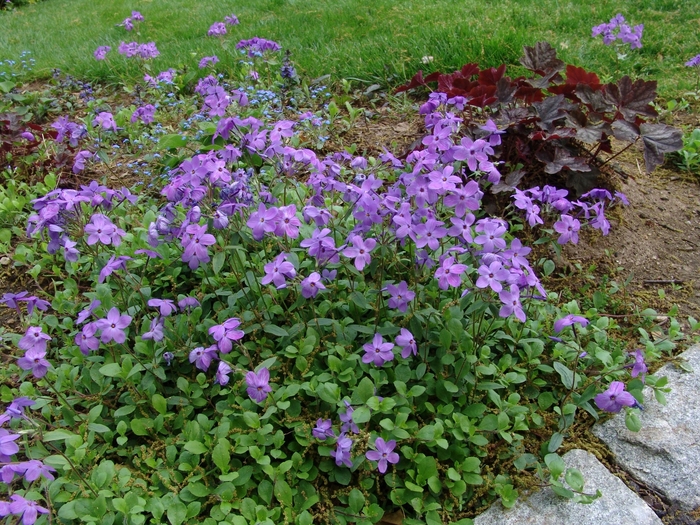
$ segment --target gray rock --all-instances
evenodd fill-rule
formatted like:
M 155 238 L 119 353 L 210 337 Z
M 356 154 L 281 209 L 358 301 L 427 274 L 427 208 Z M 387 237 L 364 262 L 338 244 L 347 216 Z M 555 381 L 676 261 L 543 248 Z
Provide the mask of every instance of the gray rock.
M 591 504 L 581 504 L 559 497 L 549 487 L 537 492 L 526 499 L 518 500 L 512 509 L 504 509 L 499 502 L 474 520 L 475 525 L 524 525 L 528 524 L 549 525 L 662 525 L 662 522 L 637 494 L 632 491 L 618 478 L 612 474 L 589 452 L 582 450 L 573 450 L 562 456 L 568 468 L 579 468 L 585 479 L 585 491 L 591 493 L 600 490 L 603 495 Z
M 642 429 L 637 434 L 626 429 L 624 413 L 620 413 L 604 423 L 594 426 L 593 431 L 613 452 L 620 467 L 627 471 L 644 483 L 667 496 L 685 510 L 692 510 L 700 505 L 700 420 L 700 407 L 698 395 L 700 391 L 700 346 L 694 346 L 682 354 L 695 371 L 689 374 L 672 364 L 662 367 L 655 375 L 659 377 L 667 376 L 671 392 L 666 395 L 667 406 L 659 405 L 650 389 L 645 390 L 646 403 L 639 415 L 642 422 Z

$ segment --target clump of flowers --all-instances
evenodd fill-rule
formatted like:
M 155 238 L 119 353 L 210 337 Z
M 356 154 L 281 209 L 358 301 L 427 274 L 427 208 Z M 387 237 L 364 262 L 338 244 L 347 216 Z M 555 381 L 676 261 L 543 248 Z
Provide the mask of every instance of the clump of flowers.
M 160 55 L 155 43 L 153 42 L 149 42 L 144 44 L 140 44 L 136 42 L 124 43 L 126 42 L 121 42 L 118 48 L 119 53 L 129 58 L 137 56 L 145 60 L 154 58 Z
M 276 42 L 258 37 L 254 37 L 250 39 L 239 41 L 236 45 L 236 49 L 245 50 L 249 57 L 258 57 L 263 56 L 264 53 L 269 52 L 275 52 L 280 50 L 281 46 Z
M 626 22 L 622 14 L 617 14 L 607 23 L 603 23 L 592 28 L 592 36 L 595 37 L 602 35 L 604 45 L 611 45 L 614 41 L 619 40 L 625 44 L 629 44 L 631 49 L 640 49 L 642 46 L 641 41 L 644 25 L 642 24 L 637 25 L 632 28 Z

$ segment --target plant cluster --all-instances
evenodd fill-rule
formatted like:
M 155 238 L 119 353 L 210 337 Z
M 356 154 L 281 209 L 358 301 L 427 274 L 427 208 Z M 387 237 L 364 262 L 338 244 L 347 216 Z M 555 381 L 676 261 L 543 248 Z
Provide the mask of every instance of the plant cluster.
M 673 159 L 674 164 L 682 170 L 697 174 L 700 174 L 700 129 L 696 129 L 683 137 L 683 148 L 674 154 Z
M 574 65 L 566 65 L 556 57 L 556 52 L 547 42 L 541 42 L 532 47 L 525 47 L 525 55 L 519 62 L 534 75 L 511 79 L 505 75 L 506 65 L 482 70 L 475 64 L 468 64 L 451 74 L 433 73 L 424 78 L 420 70 L 410 82 L 398 88 L 397 93 L 437 82 L 437 90 L 421 108 L 421 113 L 430 114 L 441 102 L 450 105 L 472 138 L 478 140 L 491 131 L 483 128 L 484 120 L 491 119 L 504 138 L 494 158 L 513 174 L 512 180 L 517 183 L 522 173 L 538 174 L 546 180 L 552 175 L 581 195 L 596 186 L 601 169 L 613 156 L 612 137 L 628 144 L 622 151 L 637 143 L 642 143 L 647 171 L 651 172 L 664 161 L 664 154 L 682 148 L 682 133 L 669 125 L 646 122 L 657 114 L 652 104 L 656 96 L 656 81 L 633 80 L 626 75 L 618 81 L 603 84 L 597 75 Z M 609 155 L 604 161 L 602 154 Z
M 146 156 L 164 173 L 148 180 L 160 195 L 113 188 L 98 180 L 66 189 L 47 178 L 48 189 L 32 201 L 25 242 L 14 250 L 14 264 L 44 286 L 3 294 L 0 303 L 14 311 L 24 330 L 3 339 L 12 353 L 0 399 L 7 407 L 0 417 L 0 516 L 46 524 L 49 511 L 66 523 L 147 523 L 377 523 L 392 506 L 406 510 L 405 524 L 469 523 L 472 510 L 499 497 L 510 506 L 517 496 L 513 473 L 553 486 L 558 495 L 589 502 L 579 471 L 566 469 L 557 453 L 581 415 L 625 411 L 629 428 L 638 430 L 644 385 L 663 403 L 666 379 L 646 376 L 647 363 L 670 351 L 683 336 L 673 318 L 664 339 L 643 334 L 637 349 L 613 337 L 620 327 L 594 307 L 583 312 L 575 300 L 562 305 L 542 285 L 523 232 L 543 243 L 577 243 L 578 232 L 589 225 L 607 234 L 606 208 L 627 199 L 598 188 L 576 198 L 550 184 L 514 190 L 504 219 L 486 211 L 485 192 L 500 185 L 505 151 L 532 149 L 546 168 L 575 142 L 559 136 L 571 111 L 564 101 L 590 94 L 586 116 L 600 126 L 600 144 L 622 126 L 637 126 L 644 142 L 657 129 L 636 120 L 648 110 L 645 96 L 613 96 L 614 87 L 596 87 L 590 75 L 575 85 L 551 81 L 560 70 L 546 45 L 528 51 L 532 65 L 555 64 L 540 88 L 491 69 L 437 81 L 465 92 L 436 94 L 421 108 L 428 131 L 417 149 L 401 160 L 388 151 L 376 158 L 339 152 L 322 155 L 313 149 L 339 109 L 316 104 L 321 92 L 298 86 L 290 92 L 289 59 L 275 73 L 264 56 L 268 74 L 255 78 L 242 68 L 236 78 L 199 77 L 192 100 L 176 96 L 179 72 L 162 72 L 139 87 L 138 105 L 105 109 L 95 100 L 85 117 L 61 116 L 40 140 L 77 151 L 70 170 L 83 173 L 114 164 L 124 150 Z M 268 40 L 256 39 L 240 44 L 248 54 L 276 52 Z M 597 103 L 615 105 L 617 112 L 594 109 Z M 544 86 L 562 90 L 545 99 Z M 520 125 L 503 125 L 509 113 Z

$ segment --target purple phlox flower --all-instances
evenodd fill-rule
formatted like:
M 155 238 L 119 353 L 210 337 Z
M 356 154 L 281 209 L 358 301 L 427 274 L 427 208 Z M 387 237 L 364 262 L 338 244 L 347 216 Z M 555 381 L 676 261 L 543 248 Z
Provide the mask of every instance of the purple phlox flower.
M 20 434 L 12 433 L 5 429 L 0 428 L 0 455 L 5 456 L 11 456 L 15 454 L 19 451 L 19 446 L 13 442 L 20 437 Z
M 93 245 L 99 242 L 106 245 L 120 246 L 121 240 L 126 234 L 124 231 L 118 228 L 103 214 L 93 214 L 90 221 L 83 229 L 88 236 L 85 242 L 89 245 Z
M 126 261 L 133 259 L 128 256 L 111 256 L 109 260 L 102 269 L 99 274 L 98 282 L 101 284 L 105 281 L 107 277 L 117 270 L 121 270 L 126 271 Z
M 428 177 L 430 181 L 429 188 L 436 191 L 440 194 L 443 194 L 455 190 L 458 184 L 461 184 L 462 180 L 459 176 L 453 174 L 454 170 L 453 166 L 447 166 L 440 170 L 436 170 L 429 173 Z
M 25 480 L 30 482 L 36 480 L 40 477 L 44 477 L 45 479 L 50 481 L 55 479 L 52 473 L 57 471 L 55 469 L 45 464 L 39 460 L 31 460 L 23 462 L 7 465 L 2 468 L 2 478 L 5 483 L 10 483 L 16 474 L 24 477 Z M 6 469 L 11 470 L 6 476 Z
M 467 270 L 467 265 L 457 263 L 455 257 L 447 257 L 442 262 L 439 268 L 436 270 L 435 277 L 438 281 L 438 285 L 442 290 L 446 290 L 450 287 L 457 287 L 461 285 L 461 274 Z
M 604 411 L 614 413 L 619 413 L 624 406 L 632 407 L 637 405 L 637 401 L 629 392 L 625 391 L 625 387 L 624 383 L 614 380 L 606 391 L 595 396 L 594 401 L 598 408 Z
M 700 54 L 698 54 L 685 63 L 685 66 L 690 67 L 696 67 L 700 66 Z
M 27 328 L 24 336 L 20 340 L 18 344 L 19 348 L 23 350 L 37 350 L 42 352 L 46 351 L 47 342 L 51 340 L 51 337 L 47 334 L 43 333 L 42 327 L 33 327 L 31 326 Z
M 388 468 L 388 463 L 395 464 L 399 462 L 399 455 L 393 451 L 396 446 L 396 440 L 391 440 L 386 442 L 379 436 L 375 441 L 374 446 L 376 450 L 371 450 L 366 452 L 366 456 L 369 461 L 378 461 L 378 469 L 380 473 L 384 474 Z
M 56 142 L 62 142 L 66 136 L 68 136 L 70 145 L 74 147 L 78 146 L 78 142 L 86 133 L 85 127 L 79 124 L 71 122 L 64 116 L 56 120 L 51 126 L 57 131 Z
M 336 445 L 336 450 L 330 452 L 330 456 L 334 458 L 337 466 L 341 466 L 344 465 L 348 467 L 352 467 L 352 462 L 350 452 L 353 444 L 352 439 L 342 433 L 338 438 Z
M 475 141 L 468 137 L 463 137 L 460 142 L 460 146 L 455 146 L 452 151 L 452 155 L 455 160 L 466 161 L 468 167 L 470 171 L 477 171 L 480 162 L 488 161 L 488 155 L 493 155 L 494 152 L 489 143 L 482 139 L 478 139 Z
M 327 228 L 320 229 L 316 228 L 310 238 L 301 241 L 300 246 L 308 249 L 307 251 L 309 255 L 315 257 L 319 263 L 327 262 L 338 262 L 339 260 L 336 247 L 333 238 L 329 236 L 331 230 Z
M 12 293 L 6 293 L 0 298 L 0 302 L 9 308 L 14 308 L 19 314 L 20 312 L 18 301 L 21 301 L 24 297 L 28 295 L 28 291 L 23 291 L 16 294 Z
M 197 269 L 200 263 L 206 263 L 211 261 L 206 247 L 216 243 L 216 238 L 212 235 L 207 233 L 207 225 L 200 226 L 195 224 L 190 224 L 186 229 L 186 233 L 181 242 L 184 248 L 182 256 L 182 261 L 187 262 L 191 270 Z
M 162 258 L 162 256 L 158 253 L 152 250 L 146 249 L 140 249 L 133 252 L 136 254 L 145 254 L 147 257 L 152 258 Z
M 98 329 L 102 331 L 101 336 L 102 343 L 108 343 L 112 341 L 119 343 L 124 343 L 126 339 L 125 328 L 127 328 L 132 320 L 131 316 L 125 314 L 121 314 L 116 307 L 112 307 L 107 314 L 107 317 L 96 321 Z
M 143 15 L 138 11 L 132 11 L 131 16 L 132 20 L 137 21 L 143 21 L 144 19 Z
M 634 353 L 635 362 L 632 367 L 630 374 L 632 377 L 636 377 L 641 374 L 643 380 L 648 370 L 647 366 L 645 362 L 645 357 L 643 352 L 641 349 L 637 349 Z
M 385 290 L 389 292 L 391 296 L 388 302 L 388 306 L 391 308 L 395 308 L 402 312 L 407 312 L 408 303 L 415 298 L 415 292 L 408 289 L 408 285 L 405 281 L 401 281 L 398 285 L 390 284 L 386 286 Z
M 85 325 L 80 332 L 77 333 L 74 341 L 84 355 L 88 356 L 90 351 L 94 351 L 98 349 L 100 344 L 99 340 L 95 335 L 98 329 L 96 321 Z
M 321 275 L 317 272 L 313 272 L 306 278 L 301 282 L 301 286 L 302 296 L 305 298 L 312 298 L 316 296 L 320 290 L 326 289 L 326 287 L 322 284 L 321 279 Z
M 490 119 L 483 125 L 478 128 L 488 133 L 489 133 L 488 139 L 491 146 L 497 146 L 501 144 L 501 139 L 500 135 L 506 133 L 506 131 L 500 130 L 498 128 L 494 121 Z
M 362 346 L 366 353 L 362 358 L 362 362 L 367 364 L 372 363 L 376 366 L 380 367 L 394 358 L 393 349 L 395 345 L 393 342 L 384 342 L 382 335 L 378 333 L 376 333 L 373 338 L 372 342 Z
M 118 26 L 120 26 L 124 27 L 127 31 L 131 31 L 134 28 L 132 20 L 129 16 Z
M 145 125 L 151 124 L 154 120 L 155 109 L 156 110 L 155 106 L 151 104 L 147 104 L 136 109 L 132 114 L 130 121 L 134 124 L 137 120 L 141 120 Z
M 369 238 L 364 241 L 360 235 L 354 235 L 349 239 L 353 246 L 352 248 L 347 248 L 343 251 L 343 255 L 354 260 L 354 265 L 358 271 L 362 271 L 366 265 L 370 264 L 371 260 L 370 252 L 374 249 L 377 243 L 374 238 Z
M 170 299 L 159 299 L 150 299 L 147 304 L 152 307 L 159 308 L 160 314 L 161 316 L 166 317 L 177 311 L 174 301 Z
M 261 284 L 265 285 L 273 283 L 278 290 L 286 287 L 286 279 L 293 279 L 296 275 L 296 270 L 291 262 L 286 261 L 287 254 L 283 252 L 276 257 L 274 261 L 264 265 L 265 274 L 261 280 Z
M 565 315 L 566 316 L 555 321 L 553 328 L 555 333 L 559 333 L 563 328 L 577 324 L 581 325 L 583 328 L 589 324 L 589 320 L 581 316 L 572 314 Z
M 34 142 L 36 140 L 35 135 L 28 131 L 25 131 L 19 134 L 24 139 L 30 142 Z
M 359 433 L 359 429 L 352 419 L 352 415 L 354 411 L 353 407 L 350 404 L 347 400 L 343 400 L 346 407 L 345 413 L 339 414 L 339 418 L 342 424 L 341 427 L 341 433 L 343 434 L 349 432 L 355 433 Z
M 520 301 L 520 291 L 517 285 L 510 285 L 510 291 L 502 290 L 499 294 L 499 298 L 503 304 L 499 312 L 499 317 L 506 318 L 513 314 L 522 322 L 526 322 L 526 316 Z
M 230 365 L 224 361 L 220 361 L 217 369 L 216 376 L 216 382 L 223 386 L 227 385 L 229 381 L 229 375 L 232 371 Z
M 198 347 L 192 350 L 189 354 L 189 359 L 190 363 L 194 363 L 197 368 L 203 371 L 207 370 L 217 355 L 217 346 L 210 346 L 206 348 L 202 347 Z
M 22 358 L 18 359 L 17 364 L 22 370 L 30 370 L 35 377 L 39 378 L 43 377 L 51 366 L 49 362 L 45 359 L 46 355 L 46 351 L 35 348 L 28 349 Z
M 337 275 L 337 270 L 332 270 L 324 269 L 321 273 L 322 280 L 328 283 L 332 282 L 336 279 Z
M 152 319 L 150 323 L 149 330 L 147 331 L 141 336 L 143 340 L 153 340 L 157 342 L 161 341 L 165 338 L 164 329 L 164 319 L 160 316 L 155 317 L 157 318 Z
M 154 58 L 160 55 L 160 53 L 156 46 L 154 42 L 147 42 L 149 43 L 139 45 L 137 49 L 137 54 L 143 59 L 147 59 Z
M 23 525 L 33 525 L 36 521 L 39 514 L 48 514 L 49 510 L 46 508 L 39 505 L 34 501 L 28 500 L 21 496 L 14 493 L 11 497 L 12 501 L 9 505 L 8 509 L 10 514 L 16 515 L 21 517 Z
M 93 157 L 93 153 L 87 150 L 82 150 L 76 155 L 72 169 L 73 173 L 77 174 L 85 168 L 85 161 Z
M 206 56 L 201 59 L 199 63 L 199 69 L 203 69 L 210 65 L 213 65 L 219 62 L 219 61 L 218 57 L 214 55 L 215 56 Z
M 240 23 L 238 18 L 236 17 L 238 16 L 231 14 L 233 15 L 225 16 L 224 19 L 224 23 L 227 25 L 234 26 L 232 25 L 237 25 Z
M 167 366 L 170 366 L 174 358 L 174 354 L 171 352 L 164 352 L 162 356 Z
M 443 228 L 444 222 L 430 218 L 424 223 L 419 223 L 412 228 L 411 235 L 415 242 L 417 248 L 423 248 L 426 246 L 434 251 L 438 249 L 440 245 L 440 241 L 439 240 L 447 235 L 448 231 L 444 226 Z
M 245 379 L 247 386 L 247 392 L 250 398 L 257 403 L 263 402 L 267 397 L 268 393 L 272 391 L 272 389 L 269 384 L 269 379 L 270 377 L 268 368 L 263 368 L 257 373 L 251 371 L 247 372 Z
M 248 227 L 252 229 L 254 240 L 261 241 L 265 233 L 270 233 L 275 231 L 277 217 L 279 213 L 279 209 L 275 207 L 268 208 L 261 202 L 258 207 L 257 211 L 252 213 L 246 223 Z
M 499 260 L 495 260 L 488 265 L 482 264 L 478 270 L 479 276 L 475 284 L 479 288 L 485 288 L 490 287 L 494 292 L 499 293 L 501 292 L 503 288 L 501 282 L 505 281 L 509 278 L 510 274 L 509 270 L 504 269 L 502 264 Z
M 554 230 L 561 234 L 557 241 L 560 244 L 565 244 L 570 241 L 574 244 L 578 244 L 578 232 L 580 229 L 580 222 L 576 219 L 569 215 L 563 214 L 560 221 L 557 221 L 554 225 Z
M 448 231 L 448 235 L 455 237 L 461 237 L 467 242 L 472 242 L 473 240 L 471 226 L 474 222 L 475 218 L 473 214 L 469 213 L 462 218 L 456 217 L 449 218 L 452 226 Z
M 412 354 L 417 356 L 417 344 L 413 335 L 408 329 L 402 328 L 399 335 L 396 337 L 395 342 L 397 346 L 401 347 L 402 351 L 401 355 L 405 360 Z
M 258 37 L 254 37 L 251 39 L 239 41 L 236 45 L 236 49 L 242 49 L 247 51 L 249 57 L 259 56 L 268 51 L 273 52 L 278 51 L 282 48 L 279 44 L 273 41 Z
M 228 318 L 223 324 L 213 326 L 207 331 L 217 343 L 219 350 L 223 353 L 229 353 L 233 347 L 233 342 L 242 339 L 245 333 L 237 328 L 240 326 L 240 320 L 237 318 Z
M 210 27 L 207 33 L 208 36 L 224 36 L 227 32 L 226 26 L 224 22 L 214 22 Z
M 107 53 L 111 50 L 111 46 L 100 46 L 95 50 L 94 54 L 94 58 L 97 60 L 105 60 L 106 56 Z
M 93 300 L 87 308 L 81 311 L 76 319 L 76 324 L 81 324 L 87 320 L 88 318 L 94 311 L 97 308 L 101 305 L 101 300 Z
M 33 406 L 36 402 L 26 397 L 18 397 L 12 401 L 5 411 L 0 417 L 0 425 L 3 425 L 10 420 L 24 417 L 24 408 Z
M 455 209 L 455 216 L 462 217 L 468 210 L 475 211 L 479 209 L 481 205 L 481 199 L 484 193 L 480 190 L 479 185 L 476 181 L 472 180 L 462 187 L 457 187 L 444 197 L 444 205 Z
M 291 205 L 280 207 L 279 212 L 276 218 L 276 222 L 275 235 L 280 236 L 285 235 L 293 239 L 299 238 L 299 228 L 301 225 L 301 221 L 296 216 L 296 206 L 292 203 Z
M 106 130 L 111 130 L 115 132 L 117 131 L 117 127 L 113 117 L 112 113 L 108 112 L 100 112 L 95 118 L 92 123 L 93 126 L 99 126 Z
M 475 230 L 481 234 L 474 238 L 474 243 L 481 245 L 484 252 L 493 252 L 499 250 L 504 250 L 506 247 L 506 242 L 502 237 L 507 230 L 507 226 L 502 220 L 496 219 L 481 219 L 476 223 Z
M 336 437 L 334 432 L 332 428 L 332 421 L 329 419 L 325 419 L 318 418 L 316 426 L 312 430 L 312 435 L 316 438 L 320 440 L 324 440 L 328 438 L 332 438 Z
M 200 305 L 199 301 L 194 297 L 186 296 L 178 300 L 178 305 L 180 309 L 184 311 L 186 310 L 190 310 Z

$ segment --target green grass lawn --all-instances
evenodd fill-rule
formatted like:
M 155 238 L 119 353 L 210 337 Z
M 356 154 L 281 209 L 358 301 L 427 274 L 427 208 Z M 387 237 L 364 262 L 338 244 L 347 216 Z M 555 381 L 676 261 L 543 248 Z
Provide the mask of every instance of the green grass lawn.
M 55 67 L 83 78 L 113 80 L 142 75 L 134 61 L 128 61 L 113 51 L 108 62 L 97 62 L 91 54 L 100 44 L 116 47 L 121 40 L 155 41 L 162 55 L 151 64 L 155 71 L 183 65 L 194 68 L 202 56 L 216 54 L 223 60 L 227 53 L 218 39 L 205 36 L 209 26 L 229 14 L 236 14 L 242 23 L 229 31 L 226 41 L 231 49 L 239 39 L 258 36 L 275 40 L 290 50 L 301 72 L 312 77 L 331 74 L 334 79 L 356 78 L 372 82 L 395 84 L 412 76 L 416 70 L 450 70 L 472 60 L 483 65 L 516 64 L 523 45 L 532 45 L 539 40 L 550 40 L 564 60 L 613 78 L 623 74 L 659 80 L 662 95 L 674 96 L 696 87 L 698 71 L 684 67 L 684 62 L 700 52 L 700 13 L 694 0 L 644 0 L 577 2 L 558 0 L 502 0 L 498 2 L 391 0 L 259 0 L 243 3 L 214 0 L 154 0 L 140 1 L 49 0 L 0 14 L 0 59 L 16 59 L 23 50 L 30 50 L 36 61 L 35 76 L 48 76 Z M 630 51 L 626 59 L 618 62 L 614 49 L 591 37 L 591 26 L 607 21 L 619 11 L 632 24 L 644 23 L 643 49 Z M 146 16 L 138 35 L 116 26 L 136 8 Z M 435 58 L 427 67 L 420 61 L 425 55 Z

